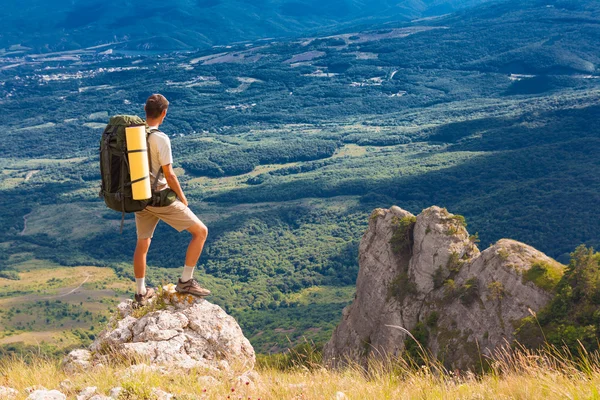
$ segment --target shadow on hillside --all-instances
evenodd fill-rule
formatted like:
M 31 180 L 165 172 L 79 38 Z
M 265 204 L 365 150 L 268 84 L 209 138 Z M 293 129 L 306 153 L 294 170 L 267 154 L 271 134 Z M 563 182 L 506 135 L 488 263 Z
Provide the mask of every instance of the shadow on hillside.
M 490 150 L 496 146 L 505 151 L 478 156 L 457 166 L 414 176 L 401 176 L 375 181 L 366 174 L 349 179 L 332 174 L 324 178 L 281 183 L 265 183 L 255 187 L 232 191 L 209 199 L 218 202 L 237 202 L 288 201 L 302 198 L 315 197 L 323 198 L 346 195 L 386 196 L 382 200 L 391 199 L 398 205 L 414 212 L 434 204 L 447 207 L 453 212 L 464 214 L 471 223 L 469 228 L 472 233 L 478 232 L 485 244 L 503 237 L 509 237 L 526 242 L 555 257 L 568 253 L 581 243 L 597 245 L 600 234 L 600 222 L 595 211 L 600 201 L 600 122 L 600 106 L 549 112 L 530 118 L 490 122 L 497 128 L 483 133 L 480 139 L 454 143 L 451 149 L 474 151 Z M 452 124 L 455 129 L 465 128 L 464 134 L 453 137 L 472 136 L 481 124 L 466 123 L 462 125 Z M 369 207 L 377 203 L 366 201 Z M 386 208 L 392 204 L 380 204 Z M 507 128 L 501 129 L 503 123 Z
M 434 128 L 426 139 L 433 141 L 439 141 L 452 144 L 450 151 L 493 151 L 515 149 L 552 143 L 564 142 L 581 137 L 600 137 L 600 106 L 590 106 L 585 108 L 550 111 L 540 113 L 522 115 L 514 118 L 485 118 L 447 124 Z

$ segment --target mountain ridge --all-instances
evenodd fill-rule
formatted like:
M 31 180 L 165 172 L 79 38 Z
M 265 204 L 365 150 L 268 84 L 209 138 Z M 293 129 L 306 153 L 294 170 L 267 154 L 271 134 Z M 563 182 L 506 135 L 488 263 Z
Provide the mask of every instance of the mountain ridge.
M 175 50 L 188 50 L 272 37 L 292 37 L 328 29 L 339 29 L 340 25 L 393 20 L 408 20 L 432 14 L 449 12 L 465 7 L 470 7 L 489 0 L 415 0 L 398 2 L 390 0 L 378 0 L 367 2 L 352 0 L 317 1 L 313 0 L 294 1 L 280 0 L 265 0 L 254 2 L 242 0 L 198 0 L 194 2 L 179 0 L 166 4 L 159 1 L 144 2 L 140 8 L 140 1 L 71 3 L 66 1 L 52 3 L 52 7 L 48 7 L 46 2 L 39 1 L 24 8 L 14 3 L 5 6 L 10 11 L 0 16 L 4 31 L 0 38 L 0 48 L 21 45 L 43 52 L 78 49 L 116 41 L 123 42 L 122 47 L 130 49 Z

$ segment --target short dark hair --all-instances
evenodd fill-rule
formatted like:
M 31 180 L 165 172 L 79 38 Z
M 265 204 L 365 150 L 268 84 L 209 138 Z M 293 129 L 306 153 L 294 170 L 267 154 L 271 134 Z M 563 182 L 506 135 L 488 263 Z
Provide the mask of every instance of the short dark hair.
M 167 99 L 163 95 L 159 94 L 153 94 L 146 100 L 145 110 L 147 118 L 157 118 L 161 115 L 164 110 L 168 109 L 169 103 Z

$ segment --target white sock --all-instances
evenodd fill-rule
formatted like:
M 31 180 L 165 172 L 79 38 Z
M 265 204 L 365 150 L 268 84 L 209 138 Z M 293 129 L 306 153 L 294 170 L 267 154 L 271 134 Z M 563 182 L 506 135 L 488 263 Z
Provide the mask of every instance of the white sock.
M 193 274 L 195 267 L 196 266 L 184 266 L 184 269 L 182 274 L 181 279 L 182 282 L 186 282 L 192 279 Z
M 145 295 L 147 291 L 146 289 L 145 282 L 145 277 L 143 278 L 136 278 L 136 293 L 138 294 Z

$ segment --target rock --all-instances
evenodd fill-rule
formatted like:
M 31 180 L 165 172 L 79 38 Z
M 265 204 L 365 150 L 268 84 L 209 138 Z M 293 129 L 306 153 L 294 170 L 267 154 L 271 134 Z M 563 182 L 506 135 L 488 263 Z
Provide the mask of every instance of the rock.
M 347 400 L 348 398 L 344 392 L 338 391 L 335 396 L 335 400 Z
M 113 400 L 113 397 L 111 397 L 100 395 L 95 395 L 88 400 Z
M 88 370 L 91 366 L 92 353 L 88 350 L 82 349 L 78 349 L 71 351 L 68 355 L 63 358 L 62 365 L 64 370 L 68 373 L 72 373 L 80 371 Z
M 97 387 L 86 387 L 85 389 L 80 392 L 77 396 L 77 400 L 89 400 L 92 396 L 96 395 Z
M 124 318 L 128 316 L 131 312 L 131 310 L 133 306 L 133 300 L 129 299 L 122 302 L 117 306 L 117 309 L 121 318 Z
M 3 386 L 0 386 L 0 399 L 3 400 L 10 400 L 14 399 L 19 395 L 18 391 L 12 388 Z
M 156 399 L 157 400 L 171 400 L 174 396 L 171 394 L 162 390 L 157 388 L 153 388 L 151 393 L 151 397 Z
M 113 399 L 118 399 L 123 389 L 121 388 L 123 387 L 114 387 L 116 388 L 112 388 L 109 393 L 109 397 Z
M 503 239 L 481 253 L 464 227 L 464 219 L 438 207 L 430 207 L 417 216 L 395 206 L 388 210 L 378 209 L 373 212 L 359 248 L 359 270 L 355 300 L 342 312 L 342 320 L 324 348 L 324 361 L 333 366 L 352 361 L 365 365 L 370 357 L 393 357 L 402 354 L 408 336 L 405 330 L 412 331 L 419 325 L 426 333 L 428 350 L 444 362 L 447 368 L 467 369 L 473 367 L 483 357 L 491 355 L 494 351 L 514 341 L 514 324 L 529 315 L 529 309 L 537 312 L 546 305 L 553 295 L 523 278 L 523 273 L 535 263 L 559 264 L 534 248 L 512 240 Z
M 66 395 L 56 390 L 34 390 L 27 398 L 27 400 L 66 400 Z
M 98 339 L 91 344 L 90 349 L 96 352 L 106 352 L 107 349 L 114 350 L 124 343 L 131 341 L 133 337 L 133 333 L 132 329 L 134 324 L 137 322 L 137 319 L 127 314 L 123 319 L 116 321 L 116 326 L 112 329 L 105 330 L 101 334 L 101 340 Z M 130 305 L 130 309 L 132 312 L 131 302 L 126 302 Z
M 129 300 L 118 305 L 118 318 L 113 318 L 106 329 L 101 333 L 90 347 L 100 358 L 102 353 L 120 357 L 129 357 L 135 362 L 144 360 L 151 365 L 160 365 L 187 369 L 200 367 L 215 370 L 230 370 L 233 366 L 237 368 L 252 369 L 255 362 L 254 350 L 234 318 L 225 313 L 220 307 L 203 299 L 177 293 L 174 289 L 174 285 L 164 285 L 160 298 L 155 298 L 156 303 L 148 308 L 148 313 L 142 316 L 136 317 L 140 310 L 133 311 L 133 302 Z

